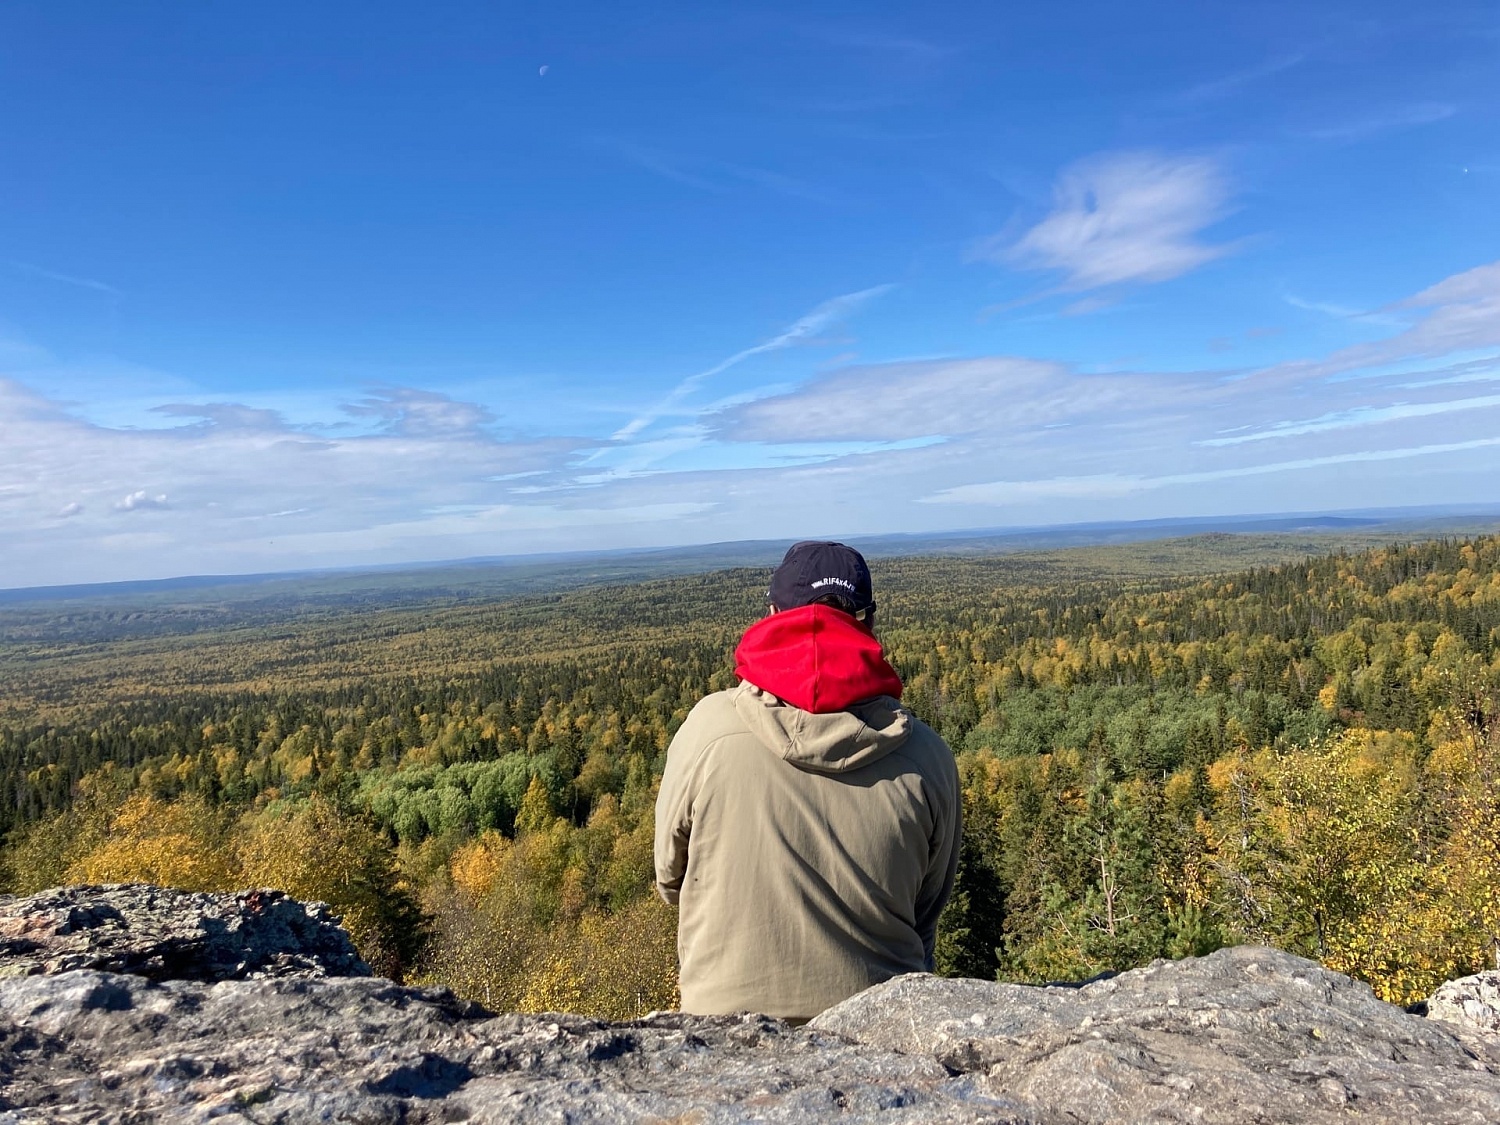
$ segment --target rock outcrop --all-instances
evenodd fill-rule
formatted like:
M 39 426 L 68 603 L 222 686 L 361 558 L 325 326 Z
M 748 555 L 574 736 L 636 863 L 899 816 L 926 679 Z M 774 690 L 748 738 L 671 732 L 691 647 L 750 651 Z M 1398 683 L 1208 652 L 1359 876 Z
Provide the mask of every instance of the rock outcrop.
M 666 1120 L 807 1122 L 833 1116 L 918 1122 L 1033 1121 L 1027 1113 L 956 1084 L 932 1057 L 867 1049 L 835 1035 L 802 1031 L 759 1017 L 696 1018 L 670 1014 L 616 1025 L 571 1016 L 492 1016 L 441 993 L 400 987 L 378 978 L 222 982 L 210 985 L 83 971 L 0 983 L 0 1045 L 9 1125 L 156 1120 L 250 1122 L 614 1122 Z
M 811 1026 L 878 1047 L 932 1056 L 955 1072 L 983 1077 L 980 1086 L 991 1095 L 1013 1098 L 1074 1121 L 1306 1122 L 1365 1120 L 1420 1122 L 1500 1122 L 1500 1037 L 1489 1044 L 1468 1040 L 1442 1024 L 1412 1015 L 1376 999 L 1369 987 L 1289 953 L 1246 945 L 1179 962 L 1161 962 L 1077 988 L 1045 988 L 909 975 L 872 988 L 818 1017 Z
M 323 908 L 276 897 L 184 895 L 141 887 L 72 889 L 0 904 L 0 1123 L 281 1122 L 757 1121 L 1008 1122 L 1032 1125 L 1121 1121 L 1206 1122 L 1500 1122 L 1500 1036 L 1383 1005 L 1366 987 L 1289 954 L 1250 946 L 1129 972 L 1080 987 L 1032 987 L 912 975 L 871 988 L 799 1029 L 762 1016 L 693 1017 L 671 1012 L 617 1024 L 566 1015 L 495 1015 L 440 990 L 403 987 L 368 975 Z M 291 943 L 279 961 L 260 919 L 281 913 Z
M 238 979 L 371 975 L 349 938 L 324 903 L 304 904 L 277 891 L 259 890 L 236 895 L 191 893 L 141 884 L 65 887 L 26 897 L 0 896 L 0 977 L 51 974 L 80 969 L 132 974 L 155 980 L 193 980 L 204 982 Z

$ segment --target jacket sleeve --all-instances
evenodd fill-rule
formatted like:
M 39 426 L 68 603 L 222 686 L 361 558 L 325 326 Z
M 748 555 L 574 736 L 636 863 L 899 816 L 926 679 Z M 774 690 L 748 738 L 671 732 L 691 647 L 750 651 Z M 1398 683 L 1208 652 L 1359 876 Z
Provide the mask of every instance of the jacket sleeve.
M 695 766 L 702 749 L 694 743 L 696 724 L 691 713 L 670 744 L 655 809 L 654 865 L 657 891 L 665 902 L 676 906 L 687 867 L 697 772 Z
M 934 971 L 936 930 L 939 918 L 953 891 L 961 848 L 962 826 L 962 807 L 959 779 L 951 751 L 939 740 L 942 751 L 940 776 L 933 779 L 931 792 L 934 808 L 934 829 L 929 844 L 929 863 L 917 898 L 915 915 L 916 929 L 923 943 L 925 965 L 928 972 Z

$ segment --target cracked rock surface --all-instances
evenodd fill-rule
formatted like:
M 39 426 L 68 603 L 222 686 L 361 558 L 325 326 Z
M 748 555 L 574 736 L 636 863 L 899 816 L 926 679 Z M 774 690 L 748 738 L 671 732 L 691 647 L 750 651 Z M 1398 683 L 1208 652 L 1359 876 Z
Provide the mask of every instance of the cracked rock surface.
M 1035 987 L 915 975 L 900 977 L 861 993 L 800 1029 L 757 1015 L 705 1017 L 668 1013 L 616 1024 L 570 1015 L 495 1015 L 440 990 L 403 987 L 368 974 L 324 908 L 230 895 L 187 895 L 140 887 L 77 888 L 0 903 L 0 1125 L 166 1122 L 474 1122 L 755 1121 L 984 1122 L 1061 1125 L 1089 1122 L 1500 1122 L 1500 1035 L 1408 1013 L 1378 1001 L 1366 986 L 1286 953 L 1250 946 L 1140 969 L 1078 987 Z M 281 950 L 245 935 L 281 912 L 295 945 Z
M 1021 1108 L 959 1082 L 933 1058 L 859 1046 L 835 1035 L 799 1030 L 763 1017 L 688 1017 L 672 1013 L 614 1025 L 572 1016 L 493 1016 L 437 990 L 408 989 L 376 977 L 218 982 L 155 981 L 87 970 L 0 982 L 0 1054 L 6 1104 L 0 1122 L 121 1123 L 145 1120 L 252 1122 L 608 1122 L 671 1119 L 698 1121 L 811 1121 L 833 1116 L 912 1122 L 1033 1121 Z
M 1243 945 L 1179 962 L 1161 962 L 1076 988 L 1042 988 L 917 975 L 900 977 L 868 990 L 819 1016 L 810 1026 L 844 1034 L 868 1045 L 928 1054 L 992 1094 L 1038 1105 L 1048 1120 L 1085 1122 L 1162 1121 L 1237 1123 L 1380 1121 L 1475 1123 L 1500 1121 L 1500 1038 L 1471 1036 L 1379 1001 L 1368 986 L 1285 952 Z

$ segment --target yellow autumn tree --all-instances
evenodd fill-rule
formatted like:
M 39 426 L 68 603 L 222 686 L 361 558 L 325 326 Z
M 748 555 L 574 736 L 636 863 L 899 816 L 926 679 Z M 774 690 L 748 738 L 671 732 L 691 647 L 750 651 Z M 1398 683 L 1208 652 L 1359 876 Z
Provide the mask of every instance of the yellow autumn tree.
M 617 912 L 589 911 L 576 921 L 552 929 L 538 949 L 535 964 L 528 969 L 525 988 L 516 1004 L 519 1011 L 577 1011 L 614 1019 L 638 1018 L 653 1010 L 675 1009 L 680 1001 L 677 980 L 675 911 L 653 896 L 640 900 Z
M 1500 728 L 1478 729 L 1467 715 L 1445 710 L 1434 720 L 1432 737 L 1436 745 L 1426 765 L 1428 788 L 1440 839 L 1433 850 L 1419 888 L 1395 902 L 1375 937 L 1391 962 L 1391 976 L 1405 997 L 1427 996 L 1441 981 L 1500 965 Z
M 1406 999 L 1410 984 L 1398 975 L 1403 955 L 1390 947 L 1387 918 L 1421 889 L 1428 873 L 1415 831 L 1420 811 L 1416 744 L 1409 735 L 1354 729 L 1309 749 L 1246 755 L 1216 763 L 1209 776 L 1215 790 L 1216 816 L 1208 827 L 1221 887 L 1221 905 L 1234 933 L 1243 939 L 1271 944 L 1317 958 L 1329 967 L 1365 979 L 1387 999 Z
M 610 795 L 601 799 L 584 827 L 552 814 L 542 784 L 533 780 L 518 821 L 519 835 L 513 841 L 489 830 L 453 850 L 445 880 L 429 882 L 423 903 L 435 919 L 433 943 L 423 962 L 422 980 L 443 985 L 494 1010 L 573 1011 L 602 1017 L 628 1018 L 677 1005 L 676 914 L 653 894 L 640 895 L 650 884 L 650 817 L 633 815 Z
M 277 889 L 301 899 L 327 902 L 335 909 L 367 963 L 377 972 L 399 980 L 420 951 L 426 936 L 425 918 L 410 888 L 400 875 L 387 842 L 361 818 L 344 811 L 318 795 L 297 806 L 270 810 L 246 817 L 240 826 L 239 855 L 245 884 Z
M 168 802 L 143 793 L 130 796 L 111 816 L 96 845 L 69 865 L 63 878 L 69 883 L 145 882 L 187 890 L 214 891 L 233 889 L 240 881 L 239 863 L 230 841 L 225 814 L 194 795 Z

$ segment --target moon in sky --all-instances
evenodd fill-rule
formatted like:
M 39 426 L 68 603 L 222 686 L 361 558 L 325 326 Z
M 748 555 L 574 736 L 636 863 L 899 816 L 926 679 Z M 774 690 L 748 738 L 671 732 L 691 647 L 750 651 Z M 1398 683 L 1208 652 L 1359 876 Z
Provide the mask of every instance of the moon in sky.
M 539 69 L 539 76 L 544 76 L 548 73 L 549 65 L 543 64 Z

